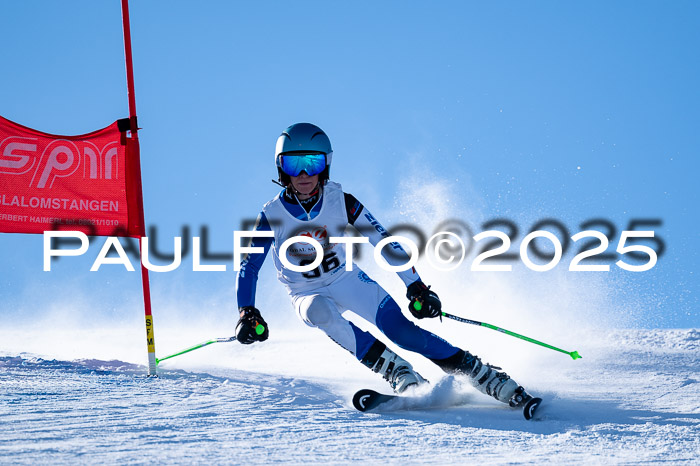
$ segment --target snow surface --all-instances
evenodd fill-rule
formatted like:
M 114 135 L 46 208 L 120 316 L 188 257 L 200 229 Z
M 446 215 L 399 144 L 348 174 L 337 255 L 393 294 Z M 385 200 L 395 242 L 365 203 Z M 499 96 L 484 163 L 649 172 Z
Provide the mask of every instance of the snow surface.
M 145 366 L 117 360 L 71 359 L 70 341 L 79 335 L 46 331 L 30 341 L 14 331 L 0 331 L 0 462 L 6 464 L 65 463 L 331 463 L 365 462 L 394 464 L 405 463 L 462 464 L 468 463 L 635 464 L 647 462 L 697 463 L 700 455 L 700 331 L 693 329 L 665 330 L 620 330 L 579 334 L 567 339 L 584 357 L 578 361 L 504 336 L 514 357 L 499 356 L 499 363 L 531 391 L 546 399 L 538 421 L 525 421 L 522 414 L 480 394 L 453 377 L 443 377 L 423 362 L 415 363 L 433 382 L 424 397 L 427 409 L 408 408 L 361 414 L 353 409 L 349 399 L 357 388 L 372 388 L 387 391 L 385 383 L 315 331 L 280 331 L 265 344 L 243 346 L 237 343 L 215 344 L 162 363 L 159 378 L 147 378 Z M 95 349 L 109 347 L 116 332 L 91 332 Z M 539 352 L 536 365 L 521 363 L 515 352 Z M 160 356 L 187 346 L 163 339 Z M 40 351 L 51 334 L 65 342 Z M 32 355 L 11 348 L 30 348 Z

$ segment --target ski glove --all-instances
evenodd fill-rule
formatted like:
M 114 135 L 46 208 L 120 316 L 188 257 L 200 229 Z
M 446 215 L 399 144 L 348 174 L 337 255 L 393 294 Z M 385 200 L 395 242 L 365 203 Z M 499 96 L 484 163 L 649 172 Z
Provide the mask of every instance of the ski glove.
M 420 279 L 408 286 L 406 297 L 410 300 L 409 306 L 409 310 L 412 315 L 418 319 L 427 318 L 433 318 L 441 316 L 441 303 L 439 298 L 435 292 L 429 290 L 430 287 L 425 285 Z
M 267 324 L 261 315 L 259 310 L 252 306 L 246 306 L 241 308 L 240 309 L 240 318 L 236 327 L 236 337 L 239 342 L 243 344 L 250 344 L 256 342 L 261 342 L 267 340 L 269 335 L 269 332 Z

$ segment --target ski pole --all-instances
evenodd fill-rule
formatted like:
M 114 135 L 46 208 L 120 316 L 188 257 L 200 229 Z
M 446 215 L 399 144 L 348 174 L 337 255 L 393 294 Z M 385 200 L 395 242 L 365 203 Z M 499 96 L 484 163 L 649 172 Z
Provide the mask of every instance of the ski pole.
M 167 356 L 160 359 L 156 358 L 156 365 L 163 361 L 195 350 L 209 345 L 215 343 L 231 342 L 236 340 L 235 336 L 228 338 L 218 338 L 207 341 L 188 348 Z
M 577 351 L 572 351 L 570 352 L 536 340 L 499 327 L 486 323 L 463 318 L 443 312 L 442 311 L 442 316 L 460 322 L 489 328 L 526 341 L 560 352 L 567 354 L 574 360 L 582 358 Z
M 237 340 L 236 335 L 228 338 L 218 338 L 214 339 L 201 343 L 167 356 L 160 359 L 156 358 L 156 365 L 160 362 L 195 350 L 209 345 L 215 343 L 232 342 Z M 265 327 L 261 324 L 256 322 L 255 332 L 259 335 L 265 332 Z

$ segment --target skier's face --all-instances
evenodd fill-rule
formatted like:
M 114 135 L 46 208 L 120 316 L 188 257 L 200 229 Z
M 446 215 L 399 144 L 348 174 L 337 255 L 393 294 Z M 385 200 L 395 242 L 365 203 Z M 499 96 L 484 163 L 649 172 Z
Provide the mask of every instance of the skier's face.
M 303 170 L 298 177 L 290 176 L 292 185 L 297 192 L 304 196 L 309 196 L 314 190 L 318 184 L 319 176 L 318 174 L 311 176 L 307 175 Z

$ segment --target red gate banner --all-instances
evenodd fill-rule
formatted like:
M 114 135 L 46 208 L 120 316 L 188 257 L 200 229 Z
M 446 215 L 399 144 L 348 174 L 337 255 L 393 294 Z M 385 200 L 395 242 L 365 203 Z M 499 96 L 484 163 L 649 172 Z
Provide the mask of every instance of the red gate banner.
M 117 121 L 105 128 L 80 136 L 58 136 L 37 131 L 0 117 L 0 232 L 13 233 L 42 233 L 49 230 L 78 230 L 94 236 L 144 236 L 139 213 L 139 201 L 141 194 L 138 143 L 127 136 Z

